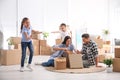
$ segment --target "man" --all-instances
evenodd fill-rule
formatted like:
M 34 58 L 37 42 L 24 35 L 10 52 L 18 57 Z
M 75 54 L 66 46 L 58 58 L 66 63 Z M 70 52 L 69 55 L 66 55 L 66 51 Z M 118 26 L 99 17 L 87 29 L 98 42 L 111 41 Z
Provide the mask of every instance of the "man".
M 84 56 L 81 57 L 83 58 L 83 63 L 85 67 L 87 67 L 91 66 L 96 65 L 96 68 L 98 66 L 98 62 L 97 58 L 98 54 L 98 51 L 96 43 L 91 40 L 89 34 L 85 33 L 87 34 L 83 34 L 82 37 L 83 44 L 82 49 L 83 50 L 77 52 L 80 53 Z M 87 64 L 85 63 L 84 62 L 85 61 L 87 61 Z

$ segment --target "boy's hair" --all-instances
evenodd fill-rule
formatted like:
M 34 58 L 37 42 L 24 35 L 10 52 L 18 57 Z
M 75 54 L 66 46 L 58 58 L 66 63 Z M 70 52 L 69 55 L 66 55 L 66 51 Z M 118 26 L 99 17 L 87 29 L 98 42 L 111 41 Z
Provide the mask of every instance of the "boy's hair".
M 59 25 L 61 26 L 59 27 L 64 26 L 66 27 L 66 25 L 67 24 L 63 23 Z
M 89 34 L 85 33 L 86 34 L 82 34 L 82 38 L 86 38 L 86 39 L 90 37 Z

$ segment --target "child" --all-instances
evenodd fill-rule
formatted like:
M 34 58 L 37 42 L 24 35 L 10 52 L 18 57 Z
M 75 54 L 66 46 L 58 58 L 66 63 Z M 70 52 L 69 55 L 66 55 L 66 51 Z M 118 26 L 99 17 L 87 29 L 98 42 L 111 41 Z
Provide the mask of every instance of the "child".
M 70 30 L 69 29 L 69 25 L 68 27 L 65 23 L 61 23 L 63 24 L 60 24 L 59 31 L 51 32 L 54 33 L 60 33 L 60 37 L 62 41 L 63 41 L 66 36 L 68 36 L 72 37 L 72 34 Z
M 67 27 L 65 23 L 62 23 L 60 26 L 60 31 L 62 42 L 66 36 L 68 36 L 72 37 L 71 34 L 72 36 L 71 32 L 67 29 Z
M 31 36 L 32 32 L 32 31 L 37 33 L 41 33 L 40 32 L 32 30 L 32 27 L 31 27 L 29 19 L 25 17 L 25 19 L 24 17 L 21 23 L 21 32 L 22 36 L 21 45 L 22 52 L 21 61 L 21 66 L 20 71 L 23 72 L 24 70 L 24 63 L 26 55 L 26 52 L 27 46 L 30 52 L 29 59 L 27 67 L 28 69 L 33 70 L 31 67 L 31 64 L 33 56 L 34 50 L 33 50 L 32 37 L 31 39 L 32 35 Z

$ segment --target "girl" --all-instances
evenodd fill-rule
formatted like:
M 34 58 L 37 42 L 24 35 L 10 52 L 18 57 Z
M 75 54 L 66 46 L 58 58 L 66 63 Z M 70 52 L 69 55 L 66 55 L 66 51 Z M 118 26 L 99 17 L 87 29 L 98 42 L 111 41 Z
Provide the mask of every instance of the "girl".
M 52 66 L 54 66 L 54 58 L 59 57 L 60 57 L 65 53 L 69 53 L 67 52 L 75 50 L 74 47 L 71 43 L 71 37 L 67 36 L 63 39 L 65 40 L 61 43 L 63 44 L 58 45 L 57 47 L 53 47 L 54 51 L 55 50 L 57 51 L 52 55 L 51 56 L 49 60 L 47 61 L 49 62 L 43 62 L 42 65 L 43 66 L 47 67 Z M 76 52 L 77 51 L 75 51 L 75 52 Z
M 29 59 L 27 67 L 28 68 L 31 70 L 34 70 L 31 68 L 31 64 L 33 56 L 34 51 L 33 48 L 32 40 L 31 36 L 32 38 L 31 32 L 32 34 L 32 31 L 37 33 L 41 33 L 40 32 L 32 30 L 32 27 L 31 27 L 29 19 L 26 17 L 24 18 L 23 19 L 21 23 L 21 32 L 22 36 L 21 45 L 22 52 L 21 61 L 21 66 L 20 71 L 23 72 L 24 70 L 24 63 L 26 55 L 26 50 L 27 46 L 30 52 Z

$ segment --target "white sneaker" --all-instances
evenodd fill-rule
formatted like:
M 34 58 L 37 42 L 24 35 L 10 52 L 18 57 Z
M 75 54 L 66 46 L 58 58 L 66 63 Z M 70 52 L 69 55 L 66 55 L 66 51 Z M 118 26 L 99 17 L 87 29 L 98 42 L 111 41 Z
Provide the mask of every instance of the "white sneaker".
M 20 70 L 20 72 L 24 72 L 24 67 L 21 67 Z
M 33 71 L 33 69 L 29 63 L 26 67 L 32 71 Z

